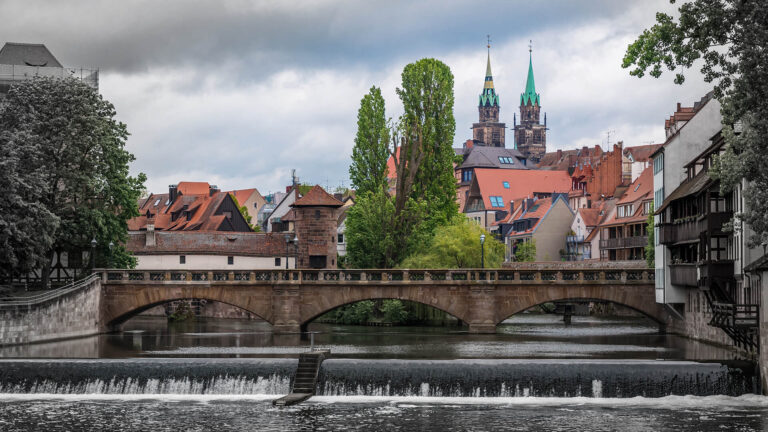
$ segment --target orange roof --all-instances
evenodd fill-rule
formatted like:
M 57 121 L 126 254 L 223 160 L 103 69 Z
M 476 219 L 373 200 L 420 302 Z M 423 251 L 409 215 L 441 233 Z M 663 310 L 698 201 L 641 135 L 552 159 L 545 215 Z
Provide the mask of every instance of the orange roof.
M 168 194 L 162 194 L 152 195 L 145 201 L 140 209 L 140 216 L 128 220 L 127 224 L 130 231 L 136 231 L 146 229 L 147 225 L 152 223 L 157 231 L 203 231 L 234 230 L 232 223 L 223 213 L 216 214 L 222 203 L 230 194 L 218 191 L 210 195 L 207 183 L 197 183 L 183 182 L 178 185 L 184 185 L 185 190 L 203 190 L 201 185 L 206 185 L 205 193 L 195 194 L 179 194 L 173 202 L 168 203 Z M 238 214 L 231 215 L 236 218 L 243 216 Z M 189 212 L 189 220 L 186 213 Z
M 512 223 L 517 220 L 530 219 L 537 219 L 536 223 L 528 229 L 524 231 L 517 231 L 511 230 L 508 234 L 508 236 L 517 236 L 532 233 L 545 216 L 557 201 L 557 199 L 553 200 L 552 196 L 535 200 L 525 211 L 521 205 L 506 222 L 508 223 Z M 567 205 L 567 200 L 563 202 Z
M 650 166 L 645 168 L 638 178 L 631 184 L 624 194 L 624 195 L 619 198 L 618 205 L 623 204 L 632 203 L 652 193 L 653 191 L 653 178 L 652 167 Z
M 191 195 L 208 194 L 210 187 L 209 183 L 205 182 L 187 182 L 186 181 L 178 183 L 177 188 L 178 191 L 185 195 Z
M 524 198 L 533 196 L 534 192 L 545 193 L 568 193 L 571 189 L 571 178 L 566 171 L 540 170 L 518 170 L 486 169 L 475 169 L 475 176 L 486 209 L 492 209 L 490 196 L 500 196 L 506 209 L 512 199 L 516 201 L 515 207 L 519 207 L 518 201 Z M 504 182 L 508 182 L 509 188 L 504 187 Z
M 243 206 L 244 204 L 257 189 L 255 188 L 251 188 L 248 189 L 235 190 L 228 192 L 234 196 L 240 206 Z
M 598 225 L 600 217 L 600 213 L 601 209 L 592 207 L 594 208 L 582 208 L 578 209 L 578 212 L 584 222 L 585 226 L 589 227 L 590 226 L 594 227 Z
M 292 207 L 311 206 L 320 206 L 339 207 L 343 206 L 343 203 L 328 193 L 321 187 L 316 185 L 311 189 L 307 193 L 292 204 Z

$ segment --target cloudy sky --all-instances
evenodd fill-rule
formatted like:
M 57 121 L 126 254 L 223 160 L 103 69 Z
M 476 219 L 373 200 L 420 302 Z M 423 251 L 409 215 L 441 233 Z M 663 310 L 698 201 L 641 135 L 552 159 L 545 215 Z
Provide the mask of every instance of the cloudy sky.
M 131 135 L 127 148 L 137 156 L 131 170 L 148 174 L 148 189 L 159 193 L 178 180 L 207 181 L 226 189 L 258 187 L 263 194 L 282 189 L 290 180 L 290 170 L 295 168 L 301 181 L 333 187 L 350 184 L 347 175 L 360 99 L 373 84 L 383 89 L 389 116 L 396 117 L 402 111 L 395 92 L 403 66 L 424 57 L 437 57 L 451 68 L 455 77 L 456 146 L 471 136 L 470 126 L 477 118 L 477 97 L 483 86 L 487 33 L 492 37 L 491 59 L 495 85 L 501 99 L 501 120 L 511 126 L 527 73 L 529 40 L 533 40 L 533 60 L 536 82 L 548 120 L 548 151 L 606 144 L 609 130 L 611 143 L 622 139 L 627 146 L 663 141 L 663 121 L 680 101 L 689 106 L 709 89 L 695 73 L 689 73 L 685 86 L 674 86 L 670 74 L 658 79 L 630 77 L 620 66 L 625 48 L 638 34 L 653 23 L 656 10 L 673 11 L 666 0 L 604 1 L 345 1 L 327 0 L 305 1 L 52 1 L 0 1 L 0 41 L 44 43 L 66 67 L 99 67 L 101 93 L 116 106 L 119 119 L 127 124 Z

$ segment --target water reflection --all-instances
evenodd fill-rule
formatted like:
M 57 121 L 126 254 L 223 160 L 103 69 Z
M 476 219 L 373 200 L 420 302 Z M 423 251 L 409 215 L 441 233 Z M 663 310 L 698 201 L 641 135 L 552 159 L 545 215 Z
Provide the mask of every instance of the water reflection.
M 731 351 L 673 335 L 659 334 L 655 323 L 644 318 L 574 317 L 572 325 L 565 326 L 558 315 L 520 314 L 499 325 L 496 334 L 486 335 L 470 334 L 462 327 L 376 327 L 311 324 L 308 329 L 316 333 L 315 344 L 332 350 L 335 357 L 366 358 L 439 359 L 474 358 L 550 358 L 727 360 L 735 358 Z M 120 333 L 47 343 L 0 348 L 0 357 L 92 358 L 167 357 L 292 357 L 308 348 L 307 335 L 273 335 L 269 324 L 263 321 L 205 318 L 170 324 L 162 317 L 141 316 L 128 321 Z

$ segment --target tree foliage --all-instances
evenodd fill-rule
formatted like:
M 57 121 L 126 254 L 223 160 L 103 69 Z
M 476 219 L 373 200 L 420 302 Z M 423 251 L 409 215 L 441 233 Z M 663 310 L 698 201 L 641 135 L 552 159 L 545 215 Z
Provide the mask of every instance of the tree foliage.
M 480 236 L 485 234 L 484 253 L 484 263 L 486 268 L 499 268 L 504 260 L 504 245 L 496 240 L 491 234 L 476 223 L 461 215 L 453 218 L 450 224 L 438 227 L 430 241 L 412 252 L 401 264 L 401 268 L 481 268 L 481 251 Z
M 651 203 L 646 223 L 647 241 L 645 248 L 645 258 L 649 269 L 650 268 L 654 268 L 655 264 L 655 241 L 654 222 L 654 218 L 653 203 Z
M 378 87 L 372 86 L 368 94 L 361 99 L 357 123 L 358 127 L 352 154 L 352 162 L 349 169 L 350 179 L 358 194 L 386 192 L 388 187 L 387 180 L 387 161 L 389 154 L 389 127 L 385 115 L 385 102 Z
M 392 198 L 380 191 L 358 195 L 354 205 L 348 209 L 346 221 L 346 254 L 347 266 L 351 268 L 390 268 L 396 263 L 387 260 L 387 250 L 393 241 L 394 232 L 390 230 L 388 225 L 394 216 L 394 204 Z
M 534 239 L 529 239 L 531 240 L 518 243 L 517 248 L 514 254 L 515 258 L 515 261 L 522 262 L 536 262 L 537 257 L 536 243 Z
M 112 104 L 102 98 L 98 92 L 81 81 L 73 78 L 37 78 L 11 86 L 0 113 L 0 146 L 6 148 L 24 142 L 24 166 L 37 177 L 34 184 L 40 195 L 32 197 L 58 220 L 58 224 L 41 223 L 38 236 L 54 239 L 35 260 L 43 265 L 43 278 L 47 276 L 53 251 L 71 251 L 90 250 L 91 239 L 97 239 L 97 265 L 130 266 L 136 262 L 124 248 L 127 237 L 127 219 L 138 215 L 137 200 L 142 190 L 145 177 L 142 173 L 135 177 L 129 176 L 129 164 L 135 157 L 124 148 L 128 133 L 125 125 L 115 120 L 115 110 Z M 108 247 L 111 242 L 115 245 L 113 251 Z M 38 219 L 23 222 L 34 224 Z M 44 218 L 51 219 L 51 214 L 46 214 Z M 3 154 L 4 162 L 10 160 Z
M 446 65 L 436 59 L 422 59 L 405 67 L 402 74 L 402 83 L 397 92 L 403 104 L 404 113 L 385 135 L 380 126 L 385 125 L 383 100 L 375 87 L 362 99 L 358 122 L 358 136 L 350 172 L 356 185 L 375 185 L 359 194 L 354 207 L 347 216 L 347 244 L 350 265 L 356 267 L 394 267 L 420 245 L 428 243 L 438 226 L 447 224 L 458 211 L 456 200 L 456 183 L 453 174 L 454 152 L 452 148 L 455 121 L 453 115 L 453 76 Z M 383 177 L 378 167 L 386 167 L 387 155 L 393 158 L 396 180 L 394 198 L 387 193 L 386 168 Z M 385 136 L 390 138 L 389 154 L 381 153 L 380 139 Z
M 743 192 L 746 203 L 745 212 L 739 217 L 749 224 L 755 234 L 750 240 L 752 246 L 768 242 L 768 169 L 768 104 L 768 71 L 765 66 L 768 62 L 768 2 L 761 0 L 694 0 L 681 4 L 677 20 L 668 14 L 656 13 L 657 23 L 642 33 L 628 48 L 622 64 L 623 68 L 634 67 L 629 74 L 641 77 L 647 72 L 654 77 L 661 76 L 664 68 L 676 72 L 675 82 L 681 84 L 685 78 L 684 71 L 698 62 L 705 81 L 714 83 L 714 94 L 721 101 L 723 118 L 723 133 L 726 143 L 726 151 L 717 161 L 713 174 L 720 180 L 722 192 L 728 192 L 746 180 Z

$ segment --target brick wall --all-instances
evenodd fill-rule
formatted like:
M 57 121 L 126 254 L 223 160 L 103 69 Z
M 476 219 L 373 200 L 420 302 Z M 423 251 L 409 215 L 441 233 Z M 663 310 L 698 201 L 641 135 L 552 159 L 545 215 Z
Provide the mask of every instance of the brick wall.
M 335 269 L 337 256 L 336 243 L 337 219 L 336 215 L 337 209 L 330 207 L 320 207 L 309 206 L 305 207 L 295 207 L 296 213 L 296 231 L 299 241 L 298 254 L 298 268 L 309 268 L 310 262 L 310 256 L 326 256 L 326 268 Z

